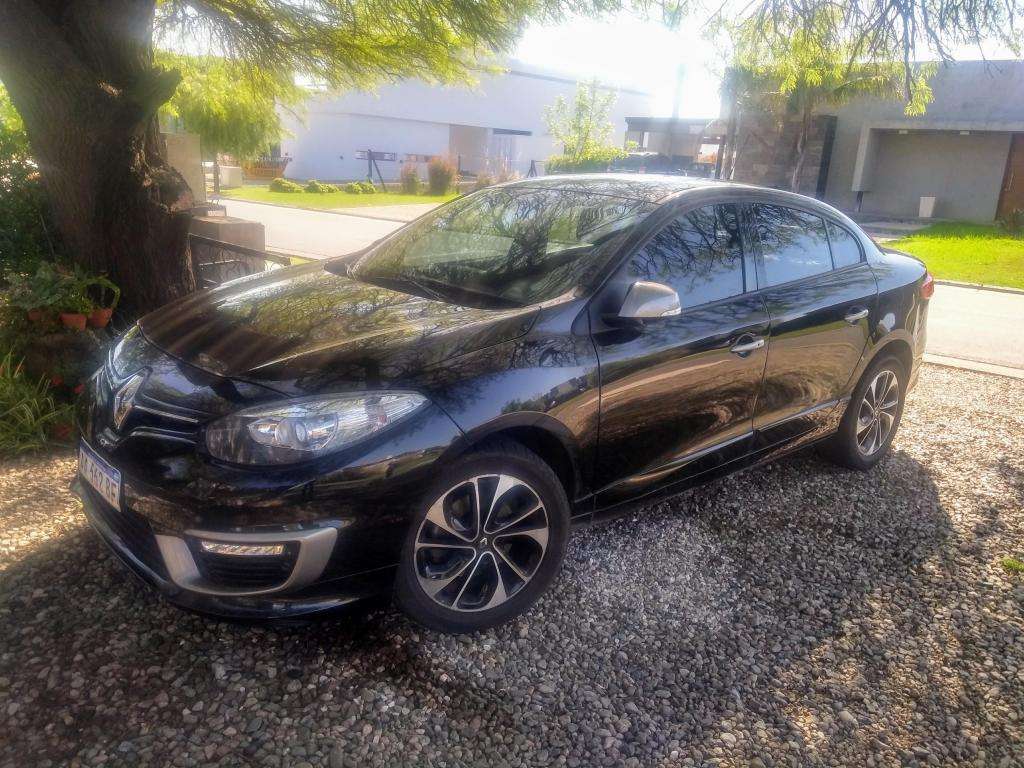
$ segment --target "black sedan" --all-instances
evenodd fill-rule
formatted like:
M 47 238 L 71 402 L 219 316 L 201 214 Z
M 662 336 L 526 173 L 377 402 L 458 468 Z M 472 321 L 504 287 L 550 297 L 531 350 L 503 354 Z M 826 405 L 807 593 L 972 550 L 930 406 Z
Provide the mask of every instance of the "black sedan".
M 393 590 L 400 607 L 422 623 L 448 631 L 471 631 L 507 620 L 528 608 L 555 580 L 571 529 L 803 446 L 818 444 L 841 464 L 866 471 L 890 448 L 921 360 L 932 280 L 920 261 L 880 250 L 849 218 L 816 200 L 777 191 L 676 177 L 597 175 L 532 179 L 483 190 L 455 200 L 352 256 L 254 275 L 180 300 L 145 317 L 115 345 L 82 403 L 79 492 L 91 522 L 121 559 L 171 601 L 186 608 L 235 617 L 287 617 L 327 609 Z

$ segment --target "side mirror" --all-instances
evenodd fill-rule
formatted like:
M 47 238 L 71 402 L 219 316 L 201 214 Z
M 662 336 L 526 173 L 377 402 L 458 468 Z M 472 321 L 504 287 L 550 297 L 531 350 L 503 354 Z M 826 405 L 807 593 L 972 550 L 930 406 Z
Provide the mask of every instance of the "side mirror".
M 681 314 L 681 307 L 679 297 L 676 291 L 669 286 L 659 283 L 647 281 L 635 281 L 630 287 L 617 316 L 623 319 L 631 319 L 638 320 L 653 319 Z

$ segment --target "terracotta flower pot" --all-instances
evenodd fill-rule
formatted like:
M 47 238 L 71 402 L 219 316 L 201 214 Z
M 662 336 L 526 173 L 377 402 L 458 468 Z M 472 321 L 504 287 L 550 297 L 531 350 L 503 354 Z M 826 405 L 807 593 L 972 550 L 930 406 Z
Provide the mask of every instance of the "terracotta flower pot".
M 40 323 L 44 317 L 43 308 L 35 308 L 27 311 L 26 315 L 28 320 L 33 323 Z
M 91 327 L 102 328 L 106 326 L 110 321 L 112 313 L 112 308 L 97 308 L 88 316 L 88 322 Z
M 87 315 L 80 313 L 60 313 L 60 318 L 63 325 L 67 328 L 82 331 L 85 329 L 87 321 Z

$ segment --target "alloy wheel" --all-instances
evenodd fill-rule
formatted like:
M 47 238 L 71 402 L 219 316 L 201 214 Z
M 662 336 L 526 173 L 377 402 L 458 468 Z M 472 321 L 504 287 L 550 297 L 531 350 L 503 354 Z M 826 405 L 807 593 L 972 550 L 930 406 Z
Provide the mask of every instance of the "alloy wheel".
M 536 573 L 546 553 L 550 533 L 547 513 L 537 492 L 523 480 L 507 474 L 491 474 L 473 477 L 451 488 L 432 504 L 418 531 L 414 548 L 415 570 L 420 585 L 426 595 L 445 608 L 461 611 L 477 611 L 491 609 L 505 602 L 523 589 Z
M 856 438 L 859 451 L 866 456 L 870 456 L 877 452 L 886 442 L 892 431 L 895 423 L 899 405 L 900 391 L 899 381 L 895 373 L 888 369 L 883 369 L 875 377 L 866 389 L 859 409 L 856 430 Z

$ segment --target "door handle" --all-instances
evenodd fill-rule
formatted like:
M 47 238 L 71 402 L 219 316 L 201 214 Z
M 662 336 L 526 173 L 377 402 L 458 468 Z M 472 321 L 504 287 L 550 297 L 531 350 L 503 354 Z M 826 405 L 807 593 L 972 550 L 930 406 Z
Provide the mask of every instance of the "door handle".
M 744 357 L 757 350 L 765 346 L 765 339 L 762 337 L 747 337 L 751 340 L 744 342 L 735 344 L 730 349 L 731 352 L 741 357 Z
M 861 320 L 867 318 L 869 314 L 869 310 L 866 308 L 852 308 L 845 316 L 845 321 L 852 325 L 857 323 Z

